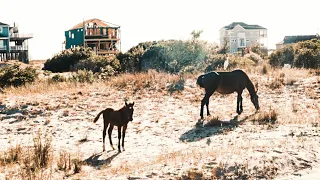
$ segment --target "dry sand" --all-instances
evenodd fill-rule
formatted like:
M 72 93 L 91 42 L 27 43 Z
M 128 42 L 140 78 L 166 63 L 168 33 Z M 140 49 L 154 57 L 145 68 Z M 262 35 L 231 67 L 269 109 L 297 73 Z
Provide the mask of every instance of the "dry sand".
M 32 147 L 34 134 L 40 130 L 42 134 L 51 137 L 55 158 L 63 150 L 79 155 L 82 160 L 86 162 L 80 173 L 65 177 L 63 172 L 54 169 L 52 175 L 53 179 L 174 179 L 188 174 L 192 177 L 192 172 L 201 172 L 204 177 L 230 177 L 241 174 L 249 174 L 248 179 L 260 178 L 265 179 L 319 179 L 320 156 L 319 152 L 320 138 L 320 100 L 319 78 L 315 76 L 300 78 L 291 86 L 285 86 L 273 92 L 267 85 L 273 75 L 267 76 L 249 74 L 253 81 L 259 80 L 259 99 L 262 112 L 268 112 L 273 108 L 278 114 L 277 124 L 271 124 L 259 125 L 250 121 L 256 114 L 254 107 L 251 102 L 247 90 L 243 95 L 243 103 L 244 111 L 240 116 L 236 116 L 236 94 L 222 96 L 216 93 L 210 100 L 210 109 L 213 116 L 217 116 L 227 123 L 231 121 L 243 122 L 238 125 L 208 127 L 198 124 L 200 104 L 203 93 L 195 84 L 195 79 L 186 80 L 183 92 L 171 94 L 161 92 L 141 90 L 128 99 L 135 102 L 134 121 L 129 123 L 125 140 L 126 151 L 118 153 L 109 146 L 108 139 L 106 143 L 106 151 L 102 153 L 102 133 L 103 121 L 101 116 L 96 124 L 92 123 L 95 116 L 106 107 L 121 108 L 124 104 L 123 99 L 128 96 L 128 90 L 118 90 L 103 83 L 95 83 L 91 85 L 79 85 L 68 90 L 44 93 L 20 94 L 0 94 L 1 101 L 0 108 L 0 150 L 5 151 L 9 148 L 19 144 L 25 147 Z M 19 179 L 18 174 L 8 167 L 1 167 L 0 174 L 0 179 L 7 177 Z M 117 147 L 117 129 L 115 128 L 112 136 L 113 142 Z M 306 92 L 310 87 L 315 94 L 311 96 Z M 206 117 L 205 124 L 209 121 L 211 117 Z M 78 142 L 82 139 L 87 139 L 82 143 Z

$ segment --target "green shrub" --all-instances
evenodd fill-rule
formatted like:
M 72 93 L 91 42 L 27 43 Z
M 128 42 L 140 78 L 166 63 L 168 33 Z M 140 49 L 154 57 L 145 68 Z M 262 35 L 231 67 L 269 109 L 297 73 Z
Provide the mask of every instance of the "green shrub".
M 163 41 L 158 43 L 158 45 L 152 47 L 147 51 L 143 55 L 140 60 L 141 62 L 141 70 L 145 71 L 150 69 L 154 69 L 167 72 L 176 73 L 184 71 L 186 67 L 191 66 L 195 67 L 195 70 L 208 56 L 209 52 L 207 48 L 207 44 L 201 41 L 197 41 L 193 40 L 191 41 L 173 40 L 168 41 Z
M 320 67 L 320 40 L 312 39 L 314 40 L 310 40 L 296 43 L 295 44 L 287 45 L 285 47 L 274 52 L 270 55 L 270 65 L 275 66 L 282 66 L 285 64 L 290 64 L 294 66 L 294 67 L 305 68 L 311 68 L 316 69 Z
M 249 59 L 245 57 L 231 56 L 229 66 L 230 68 L 241 67 L 248 66 L 252 66 L 256 65 L 256 63 L 250 59 Z
M 294 66 L 299 68 L 303 67 L 304 68 L 311 68 L 315 69 L 320 68 L 320 40 L 314 40 L 316 39 L 312 40 L 297 43 L 295 46 L 295 51 Z
M 249 59 L 256 63 L 257 63 L 262 60 L 262 59 L 259 54 L 253 53 L 248 53 L 250 54 L 246 54 L 244 57 Z
M 121 66 L 121 72 L 134 72 L 147 71 L 150 69 L 155 69 L 159 71 L 164 71 L 174 73 L 182 72 L 191 71 L 198 69 L 204 63 L 204 59 L 207 59 L 209 55 L 216 47 L 211 46 L 205 42 L 198 39 L 202 31 L 194 31 L 191 33 L 192 37 L 191 40 L 184 41 L 180 40 L 172 40 L 147 42 L 141 43 L 136 46 L 132 48 L 127 52 L 118 54 L 117 59 L 119 59 Z M 194 68 L 189 68 L 192 66 Z
M 3 88 L 9 86 L 16 86 L 14 87 L 25 85 L 26 83 L 30 83 L 35 81 L 38 76 L 38 72 L 34 68 L 30 67 L 24 68 L 26 69 L 21 69 L 19 65 L 15 64 L 14 65 L 10 65 L 5 67 L 0 68 L 0 87 Z
M 89 58 L 90 57 L 94 54 L 93 53 L 90 48 L 76 47 L 77 48 L 68 49 L 63 51 L 56 55 L 52 58 L 47 60 L 44 64 L 44 70 L 48 70 L 52 72 L 67 72 L 71 70 L 75 64 L 77 64 L 80 60 Z
M 270 56 L 270 60 L 269 61 L 271 66 L 280 67 L 281 65 L 281 67 L 285 64 L 293 64 L 294 56 L 294 49 L 292 45 L 286 45 L 285 47 L 279 50 L 274 51 Z
M 221 54 L 216 54 L 218 55 L 213 55 L 207 60 L 206 65 L 205 72 L 208 72 L 216 70 L 220 68 L 223 68 L 225 60 L 226 60 L 226 56 Z
M 256 54 L 263 58 L 267 56 L 268 54 L 268 49 L 266 48 L 264 48 L 257 44 L 256 44 L 251 47 L 251 51 Z
M 50 82 L 65 82 L 66 80 L 66 78 L 64 76 L 57 74 L 53 76 L 50 80 Z
M 224 63 L 226 59 L 226 56 L 221 54 L 217 54 L 210 57 L 210 59 L 204 64 L 206 64 L 205 71 L 206 72 L 214 71 L 220 68 L 222 68 L 224 67 Z M 247 57 L 242 57 L 230 55 L 229 63 L 228 68 L 231 69 L 238 67 L 249 66 L 255 65 L 256 63 L 250 59 L 246 58 Z
M 101 68 L 101 71 L 98 76 L 100 79 L 106 79 L 111 76 L 115 75 L 117 72 L 118 71 L 115 71 L 113 67 L 109 65 L 108 65 L 103 68 Z
M 84 70 L 78 70 L 75 74 L 74 72 L 70 78 L 70 81 L 75 82 L 84 83 L 88 82 L 86 83 L 93 83 L 94 79 L 93 73 L 92 71 Z
M 122 72 L 137 72 L 141 71 L 141 58 L 146 51 L 157 44 L 159 43 L 155 41 L 152 42 L 146 42 L 140 43 L 136 46 L 135 46 L 130 49 L 125 53 L 120 53 L 117 55 L 117 59 L 120 61 L 121 69 Z
M 112 68 L 113 72 L 111 75 L 112 75 L 120 70 L 120 63 L 118 59 L 117 59 L 115 55 L 98 56 L 96 55 L 94 56 L 92 56 L 84 60 L 81 60 L 74 66 L 74 70 L 89 70 L 93 72 L 94 73 L 100 73 L 105 69 L 107 68 L 108 69 Z

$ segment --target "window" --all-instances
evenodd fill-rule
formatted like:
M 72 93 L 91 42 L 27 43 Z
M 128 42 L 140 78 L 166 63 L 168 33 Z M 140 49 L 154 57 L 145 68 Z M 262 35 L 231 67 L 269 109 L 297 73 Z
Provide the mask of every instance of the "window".
M 267 35 L 265 31 L 260 31 L 260 37 L 267 37 Z
M 72 33 L 72 39 L 74 39 L 74 33 Z
M 244 38 L 240 38 L 239 41 L 239 46 L 241 47 L 245 46 L 245 42 Z
M 69 38 L 71 38 L 71 31 L 69 31 Z
M 0 33 L 4 32 L 3 31 L 2 29 L 4 28 L 0 27 Z
M 0 49 L 3 49 L 4 47 L 4 40 L 0 40 Z

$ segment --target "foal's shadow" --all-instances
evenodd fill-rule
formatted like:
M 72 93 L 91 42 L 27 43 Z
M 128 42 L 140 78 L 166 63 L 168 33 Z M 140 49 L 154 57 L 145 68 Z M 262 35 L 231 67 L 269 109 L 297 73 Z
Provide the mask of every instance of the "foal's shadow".
M 203 124 L 204 122 L 200 120 L 196 123 L 195 127 L 182 134 L 179 139 L 180 141 L 187 142 L 193 142 L 198 141 L 204 138 L 209 137 L 213 135 L 220 134 L 227 132 L 232 131 L 239 125 L 243 123 L 243 119 L 242 121 L 238 121 L 239 116 L 237 115 L 232 119 L 228 121 L 213 120 L 208 122 L 205 124 Z
M 87 164 L 87 165 L 95 167 L 98 166 L 105 165 L 109 165 L 114 158 L 121 153 L 117 152 L 119 151 L 114 151 L 117 153 L 112 153 L 114 154 L 110 156 L 106 159 L 104 159 L 100 160 L 99 157 L 103 154 L 101 153 L 95 154 L 91 156 L 85 160 L 84 160 Z M 107 153 L 111 152 L 112 151 L 107 151 Z

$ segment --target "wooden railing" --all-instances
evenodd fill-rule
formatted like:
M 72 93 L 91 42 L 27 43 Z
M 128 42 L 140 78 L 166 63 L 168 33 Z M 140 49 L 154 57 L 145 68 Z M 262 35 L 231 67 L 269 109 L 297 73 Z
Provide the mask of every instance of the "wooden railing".
M 13 50 L 28 50 L 28 47 L 26 46 L 10 46 L 10 49 Z
M 30 33 L 28 34 L 21 34 L 17 33 L 14 33 L 10 34 L 11 39 L 12 37 L 17 38 L 32 38 L 33 36 L 34 35 Z

